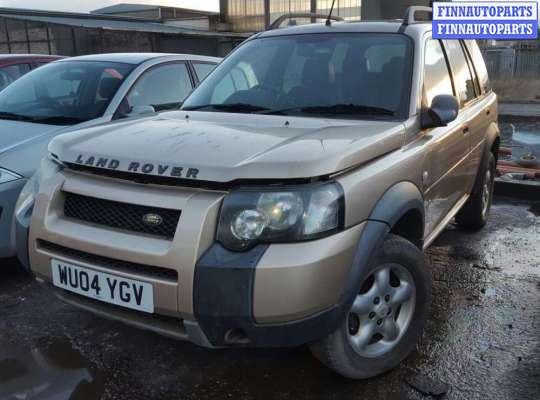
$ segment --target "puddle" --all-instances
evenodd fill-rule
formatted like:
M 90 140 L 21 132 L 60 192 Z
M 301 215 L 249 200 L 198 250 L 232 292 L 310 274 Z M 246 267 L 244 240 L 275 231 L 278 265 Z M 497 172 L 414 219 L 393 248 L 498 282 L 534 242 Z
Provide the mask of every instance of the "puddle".
M 69 340 L 62 338 L 40 340 L 30 348 L 23 349 L 4 342 L 0 342 L 0 399 L 13 400 L 55 400 L 59 399 L 82 400 L 96 400 L 101 398 L 104 392 L 104 378 L 94 365 L 86 360 L 72 345 Z

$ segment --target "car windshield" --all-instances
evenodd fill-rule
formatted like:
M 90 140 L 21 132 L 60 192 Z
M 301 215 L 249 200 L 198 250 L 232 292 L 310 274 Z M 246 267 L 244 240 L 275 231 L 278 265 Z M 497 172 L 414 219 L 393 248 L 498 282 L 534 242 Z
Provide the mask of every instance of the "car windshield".
M 408 109 L 412 66 L 412 46 L 409 38 L 399 34 L 349 33 L 289 35 L 256 39 L 246 42 L 211 73 L 184 103 L 182 109 L 221 112 L 231 112 L 363 119 L 404 118 Z
M 0 119 L 7 119 L 59 125 L 70 125 L 90 120 L 102 116 L 114 95 L 125 78 L 133 69 L 133 65 L 118 63 L 83 61 L 64 61 L 45 65 L 24 76 L 0 92 Z

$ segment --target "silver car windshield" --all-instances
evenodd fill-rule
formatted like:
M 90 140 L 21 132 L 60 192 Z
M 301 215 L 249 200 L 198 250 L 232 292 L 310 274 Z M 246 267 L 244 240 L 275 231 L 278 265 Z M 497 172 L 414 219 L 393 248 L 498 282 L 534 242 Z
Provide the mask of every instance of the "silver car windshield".
M 24 76 L 0 92 L 0 118 L 58 125 L 70 125 L 101 117 L 123 81 L 132 70 L 134 66 L 129 64 L 86 61 L 63 61 L 43 66 Z
M 324 33 L 305 35 L 288 35 L 250 40 L 238 49 L 210 74 L 185 102 L 182 108 L 186 110 L 272 114 L 364 119 L 381 118 L 404 118 L 408 108 L 411 82 L 412 60 L 412 41 L 403 34 L 351 33 Z

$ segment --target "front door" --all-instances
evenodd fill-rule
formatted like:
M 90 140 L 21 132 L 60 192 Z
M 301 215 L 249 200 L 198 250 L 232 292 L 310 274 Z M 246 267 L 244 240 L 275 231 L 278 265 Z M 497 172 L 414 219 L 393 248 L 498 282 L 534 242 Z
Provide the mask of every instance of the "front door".
M 448 49 L 446 54 L 440 41 L 430 39 L 426 42 L 425 53 L 424 82 L 424 107 L 430 106 L 434 97 L 441 94 L 449 94 L 458 97 L 461 108 L 457 119 L 445 127 L 431 128 L 424 133 L 429 140 L 427 144 L 426 164 L 423 173 L 424 196 L 426 204 L 426 226 L 425 235 L 428 236 L 442 221 L 448 213 L 464 196 L 467 192 L 470 172 L 468 167 L 469 141 L 468 137 L 470 130 L 467 120 L 467 112 L 463 109 L 467 102 L 462 85 L 458 80 L 463 78 L 462 69 L 469 71 L 464 56 L 462 65 L 459 60 L 451 60 L 455 56 L 453 47 Z M 458 40 L 454 43 L 460 46 Z

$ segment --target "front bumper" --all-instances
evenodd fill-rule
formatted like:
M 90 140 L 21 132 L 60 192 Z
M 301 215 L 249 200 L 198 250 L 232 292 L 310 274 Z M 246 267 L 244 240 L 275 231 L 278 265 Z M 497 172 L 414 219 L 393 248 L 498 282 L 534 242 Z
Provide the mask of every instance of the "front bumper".
M 16 202 L 21 191 L 27 180 L 25 179 L 18 179 L 18 180 L 1 184 L 0 187 L 0 258 L 9 257 L 15 255 L 15 250 L 13 232 L 13 215 Z
M 35 275 L 42 282 L 51 282 L 51 259 L 59 259 L 96 270 L 150 283 L 154 286 L 154 314 L 145 314 L 102 303 L 57 289 L 54 291 L 65 301 L 104 316 L 208 347 L 251 346 L 294 346 L 320 339 L 336 329 L 343 318 L 342 299 L 364 223 L 329 237 L 304 243 L 260 245 L 247 252 L 230 252 L 213 241 L 223 193 L 196 190 L 163 188 L 104 180 L 64 172 L 42 186 L 36 200 L 28 243 L 30 264 Z M 181 210 L 181 216 L 173 240 L 169 241 L 74 220 L 63 216 L 63 192 L 71 192 L 89 196 L 97 193 L 110 200 L 156 205 Z M 104 258 L 174 270 L 177 274 L 177 279 L 166 279 L 161 276 L 141 275 L 136 271 L 116 270 L 112 265 L 101 262 Z

